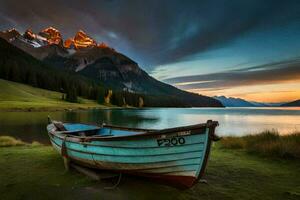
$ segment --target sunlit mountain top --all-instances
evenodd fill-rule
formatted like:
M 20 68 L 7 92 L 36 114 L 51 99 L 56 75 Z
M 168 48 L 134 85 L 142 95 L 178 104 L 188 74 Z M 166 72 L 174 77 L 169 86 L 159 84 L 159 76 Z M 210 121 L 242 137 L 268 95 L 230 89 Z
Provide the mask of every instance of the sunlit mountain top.
M 68 38 L 67 40 L 63 41 L 62 35 L 59 30 L 53 27 L 49 27 L 42 30 L 38 33 L 34 33 L 30 28 L 25 31 L 24 34 L 22 34 L 14 28 L 8 30 L 2 31 L 0 31 L 0 36 L 6 39 L 6 40 L 10 40 L 21 39 L 26 42 L 26 41 L 31 45 L 35 47 L 39 47 L 47 45 L 53 45 L 51 44 L 59 45 L 68 49 L 71 48 L 78 50 L 80 49 L 96 47 L 101 48 L 108 48 L 112 49 L 106 43 L 102 42 L 96 43 L 98 42 L 88 35 L 85 31 L 81 30 L 80 30 L 76 33 L 74 37 Z

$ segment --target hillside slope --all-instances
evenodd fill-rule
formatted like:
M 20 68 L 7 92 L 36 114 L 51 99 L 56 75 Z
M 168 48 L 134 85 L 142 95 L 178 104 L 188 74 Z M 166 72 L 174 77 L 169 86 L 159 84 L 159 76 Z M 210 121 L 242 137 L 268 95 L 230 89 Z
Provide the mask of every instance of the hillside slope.
M 292 107 L 299 107 L 300 105 L 300 99 L 298 100 L 297 100 L 287 103 L 281 105 L 281 106 Z
M 206 96 L 195 94 L 181 90 L 175 87 L 159 81 L 147 74 L 144 70 L 140 68 L 138 64 L 129 58 L 109 48 L 102 48 L 94 47 L 92 48 L 80 50 L 68 58 L 64 58 L 60 56 L 49 57 L 45 60 L 47 63 L 84 76 L 93 80 L 108 88 L 118 91 L 126 91 L 134 93 L 144 94 L 146 96 L 158 96 L 155 98 L 161 98 L 161 100 L 170 98 L 174 99 L 175 105 L 171 106 L 198 107 L 222 107 L 223 105 L 217 100 Z M 162 102 L 163 103 L 159 106 L 168 106 Z
M 62 93 L 60 93 L 33 87 L 27 85 L 5 80 L 0 79 L 0 110 L 21 110 L 26 109 L 26 110 L 30 109 L 35 110 L 52 110 L 75 109 L 96 107 L 105 107 L 99 104 L 94 101 L 89 100 L 80 98 L 80 103 L 70 103 L 61 100 Z

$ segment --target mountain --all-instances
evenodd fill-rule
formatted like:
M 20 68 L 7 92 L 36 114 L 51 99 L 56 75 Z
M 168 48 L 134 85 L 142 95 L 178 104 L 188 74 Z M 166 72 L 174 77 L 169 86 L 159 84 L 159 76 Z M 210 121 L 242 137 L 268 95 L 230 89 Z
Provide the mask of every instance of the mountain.
M 70 38 L 65 41 L 64 46 L 67 48 L 72 48 L 72 47 L 76 49 L 76 50 L 83 49 L 91 47 L 95 47 L 97 46 L 97 42 L 88 36 L 84 31 L 80 30 L 79 30 L 74 37 L 75 38 Z
M 18 37 L 22 35 L 15 29 L 10 29 L 5 31 L 0 31 L 0 37 L 10 42 Z
M 49 90 L 63 92 L 67 94 L 75 90 L 77 95 L 88 98 L 99 95 L 98 94 L 99 89 L 97 85 L 93 84 L 93 81 L 85 77 L 78 74 L 61 70 L 58 70 L 35 58 L 29 54 L 14 46 L 5 40 L 0 37 L 0 78 L 3 79 L 26 84 L 32 86 Z M 95 94 L 96 90 L 98 92 L 97 94 Z M 90 99 L 96 99 L 95 97 Z
M 272 103 L 263 103 L 251 101 L 248 101 L 253 104 L 257 107 L 278 107 L 282 105 L 283 103 L 284 102 Z
M 298 100 L 297 100 L 287 103 L 282 104 L 281 106 L 290 107 L 299 107 L 300 105 L 300 99 Z
M 284 103 L 264 103 L 252 101 L 248 101 L 244 99 L 238 98 L 229 97 L 221 96 L 214 96 L 213 98 L 217 99 L 218 100 L 226 107 L 277 107 L 282 105 Z
M 46 65 L 55 68 L 60 72 L 66 72 L 78 74 L 80 76 L 84 76 L 107 88 L 113 89 L 113 91 L 126 91 L 130 93 L 141 94 L 145 95 L 150 99 L 156 99 L 156 102 L 160 98 L 167 102 L 173 101 L 177 106 L 212 107 L 222 107 L 223 105 L 217 100 L 209 97 L 191 93 L 180 90 L 170 85 L 161 82 L 148 75 L 144 70 L 142 70 L 136 62 L 124 55 L 118 52 L 104 43 L 98 43 L 82 30 L 78 31 L 75 36 L 64 41 L 59 31 L 53 27 L 49 27 L 36 34 L 29 29 L 22 34 L 15 30 L 11 30 L 0 32 L 0 36 L 8 42 L 29 54 Z M 161 105 L 168 106 L 168 103 L 161 102 Z M 159 103 L 154 104 L 159 105 Z
M 256 104 L 255 106 L 255 104 L 240 98 L 227 97 L 223 96 L 214 96 L 213 98 L 217 99 L 218 100 L 226 107 L 254 107 L 259 105 Z
M 69 55 L 68 50 L 63 47 L 63 41 L 59 32 L 59 31 L 51 27 L 41 30 L 38 35 L 34 33 L 29 29 L 24 32 L 24 34 L 20 34 L 16 29 L 12 29 L 5 31 L 0 31 L 0 36 L 15 46 L 28 53 L 34 57 L 40 60 L 44 60 L 44 59 L 49 57 L 56 56 L 65 57 Z

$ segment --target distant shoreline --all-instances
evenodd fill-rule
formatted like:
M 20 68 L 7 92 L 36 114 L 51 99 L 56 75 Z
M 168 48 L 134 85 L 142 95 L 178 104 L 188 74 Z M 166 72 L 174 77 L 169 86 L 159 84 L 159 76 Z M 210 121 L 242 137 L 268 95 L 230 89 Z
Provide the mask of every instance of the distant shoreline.
M 36 108 L 0 108 L 0 111 L 7 112 L 44 112 L 49 111 L 53 112 L 58 111 L 74 111 L 85 110 L 102 109 L 110 109 L 115 107 L 100 107 L 102 106 L 96 107 L 96 106 L 94 107 L 89 107 L 85 108 L 79 107 L 61 108 L 48 107 Z
M 75 111 L 94 110 L 114 109 L 126 108 L 129 109 L 137 108 L 135 107 L 121 107 L 113 105 L 98 104 L 94 103 L 95 104 L 75 103 L 71 103 L 65 102 L 67 103 L 62 103 L 62 105 L 56 106 L 46 106 L 46 105 L 35 107 L 26 106 L 22 107 L 6 106 L 1 105 L 1 100 L 0 102 L 0 111 L 3 112 L 45 112 L 50 111 L 48 112 L 63 111 Z M 66 104 L 68 105 L 63 105 Z
M 243 108 L 275 108 L 279 109 L 281 108 L 285 109 L 290 108 L 300 108 L 298 107 L 281 106 L 277 107 L 236 107 L 197 107 L 142 107 L 140 108 L 127 106 L 129 107 L 123 107 L 111 105 L 96 104 L 94 105 L 89 104 L 89 105 L 77 103 L 73 103 L 76 104 L 75 106 L 69 104 L 73 104 L 65 102 L 69 105 L 67 106 L 63 104 L 56 107 L 52 106 L 48 106 L 32 107 L 28 106 L 22 107 L 18 107 L 1 105 L 1 100 L 0 102 L 0 111 L 3 112 L 45 112 L 47 111 L 51 112 L 60 111 L 71 111 L 92 110 L 113 109 L 145 109 L 166 108 L 216 108 L 222 108 L 220 109 L 228 108 L 228 109 L 232 108 L 236 109 Z

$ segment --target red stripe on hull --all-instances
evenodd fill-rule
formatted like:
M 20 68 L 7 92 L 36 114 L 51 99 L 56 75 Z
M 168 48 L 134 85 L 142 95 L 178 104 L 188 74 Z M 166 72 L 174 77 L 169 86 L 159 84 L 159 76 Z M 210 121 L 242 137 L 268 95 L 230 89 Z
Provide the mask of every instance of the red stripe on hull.
M 189 188 L 196 184 L 197 183 L 197 179 L 196 177 L 188 176 L 170 175 L 156 174 L 140 173 L 128 172 L 126 173 L 131 174 L 148 178 L 153 180 L 159 182 L 166 184 L 171 185 L 178 188 L 185 189 Z

